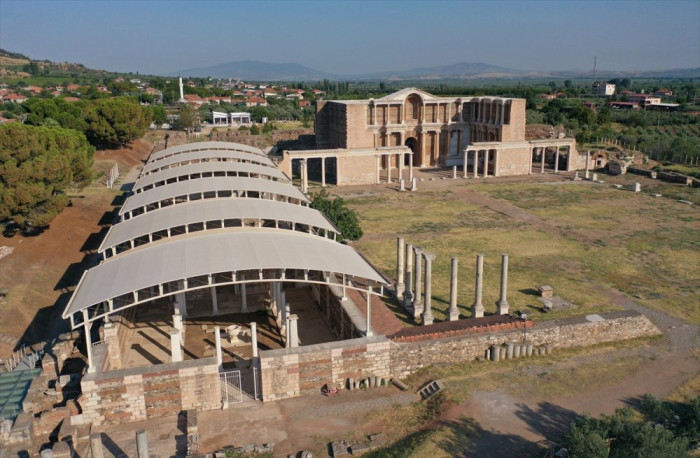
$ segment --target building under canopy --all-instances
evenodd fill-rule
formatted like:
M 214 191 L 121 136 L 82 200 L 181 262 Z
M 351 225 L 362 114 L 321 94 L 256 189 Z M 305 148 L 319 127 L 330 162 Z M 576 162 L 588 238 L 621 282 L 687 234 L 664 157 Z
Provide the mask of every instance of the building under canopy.
M 121 323 L 140 309 L 163 312 L 158 321 L 169 327 L 172 317 L 173 363 L 183 359 L 175 348 L 184 343 L 182 321 L 192 316 L 217 316 L 225 310 L 239 314 L 267 310 L 278 324 L 282 345 L 290 346 L 290 336 L 286 328 L 295 306 L 287 301 L 285 290 L 311 285 L 316 299 L 334 297 L 338 300 L 346 299 L 346 289 L 360 290 L 366 298 L 377 293 L 388 281 L 351 247 L 338 241 L 338 229 L 318 211 L 309 207 L 309 200 L 260 150 L 244 145 L 220 142 L 201 142 L 174 147 L 152 154 L 119 212 L 119 221 L 110 228 L 98 249 L 101 262 L 84 273 L 63 314 L 74 328 L 85 327 L 89 372 L 121 369 L 129 365 L 115 356 L 124 353 L 126 325 L 116 330 L 114 348 L 106 341 L 109 363 L 95 361 L 93 339 L 106 340 L 108 324 Z M 357 326 L 356 333 L 373 334 L 368 319 L 364 326 Z M 100 338 L 90 331 L 94 323 L 104 324 Z

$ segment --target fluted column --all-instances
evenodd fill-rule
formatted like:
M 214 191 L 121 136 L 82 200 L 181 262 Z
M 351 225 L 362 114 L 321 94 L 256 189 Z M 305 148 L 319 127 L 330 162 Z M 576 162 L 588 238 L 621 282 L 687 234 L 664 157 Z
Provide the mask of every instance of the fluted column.
M 475 301 L 472 307 L 473 318 L 479 318 L 484 316 L 484 308 L 482 302 L 483 269 L 483 254 L 478 254 L 476 262 L 476 270 Z
M 397 237 L 397 266 L 396 289 L 396 295 L 397 299 L 401 297 L 405 289 L 404 278 L 404 252 L 405 254 L 404 237 Z
M 405 276 L 404 302 L 408 296 L 412 301 L 413 297 L 412 291 L 413 287 L 413 247 L 411 243 L 407 244 L 406 243 L 405 252 L 406 257 L 405 260 L 406 261 Z
M 415 290 L 414 313 L 414 317 L 417 317 L 423 310 L 422 283 L 422 261 L 423 247 L 414 247 L 415 257 Z
M 500 315 L 504 315 L 508 314 L 509 310 L 509 304 L 506 297 L 507 295 L 508 262 L 508 254 L 502 254 L 501 276 L 500 285 L 500 297 L 497 303 L 497 313 Z
M 425 253 L 424 255 L 426 264 L 425 271 L 425 294 L 424 311 L 422 314 L 422 325 L 432 325 L 434 319 L 431 308 L 432 297 L 431 299 L 432 291 L 432 262 L 436 257 L 436 255 L 432 253 Z

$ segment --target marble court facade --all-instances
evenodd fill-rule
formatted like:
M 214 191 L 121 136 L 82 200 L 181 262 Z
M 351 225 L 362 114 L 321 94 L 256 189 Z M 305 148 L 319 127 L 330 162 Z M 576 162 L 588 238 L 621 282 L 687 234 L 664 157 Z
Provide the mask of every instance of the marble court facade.
M 322 173 L 322 185 L 326 184 L 327 170 L 332 169 L 338 185 L 379 183 L 384 179 L 390 182 L 413 179 L 413 167 L 423 169 L 457 167 L 464 178 L 474 178 L 566 172 L 585 167 L 585 157 L 577 153 L 575 138 L 525 140 L 526 99 L 495 97 L 438 97 L 416 88 L 406 88 L 378 99 L 318 101 L 315 121 L 316 150 L 283 151 L 279 168 L 290 176 L 293 170 L 299 170 L 303 190 L 308 186 L 309 166 Z

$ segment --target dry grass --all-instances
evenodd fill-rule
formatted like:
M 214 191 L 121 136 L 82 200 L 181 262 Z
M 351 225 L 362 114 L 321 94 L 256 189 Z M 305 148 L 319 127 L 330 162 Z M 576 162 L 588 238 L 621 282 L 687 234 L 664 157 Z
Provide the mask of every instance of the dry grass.
M 541 304 L 533 294 L 535 284 L 552 284 L 557 294 L 576 305 L 573 310 L 557 312 L 557 316 L 606 311 L 617 308 L 603 294 L 614 287 L 634 296 L 645 305 L 664 310 L 695 323 L 700 323 L 700 214 L 695 207 L 678 203 L 674 200 L 616 189 L 606 185 L 588 185 L 562 182 L 545 184 L 492 182 L 476 184 L 461 182 L 449 188 L 424 190 L 418 193 L 401 193 L 382 191 L 373 195 L 348 199 L 350 206 L 358 211 L 366 236 L 354 245 L 391 279 L 396 275 L 396 235 L 403 235 L 407 243 L 420 246 L 438 255 L 433 264 L 433 305 L 436 319 L 443 320 L 449 299 L 450 257 L 458 257 L 460 262 L 458 303 L 466 316 L 473 299 L 474 260 L 477 253 L 485 254 L 484 303 L 488 311 L 495 312 L 495 302 L 499 297 L 500 253 L 510 254 L 509 295 L 511 310 L 525 310 L 535 319 L 552 318 L 552 314 L 541 316 L 539 310 Z M 469 197 L 473 191 L 490 196 L 507 205 L 514 205 L 532 217 L 526 220 L 510 217 L 493 207 L 476 204 Z M 676 192 L 690 198 L 698 192 L 681 185 L 662 184 L 667 193 Z

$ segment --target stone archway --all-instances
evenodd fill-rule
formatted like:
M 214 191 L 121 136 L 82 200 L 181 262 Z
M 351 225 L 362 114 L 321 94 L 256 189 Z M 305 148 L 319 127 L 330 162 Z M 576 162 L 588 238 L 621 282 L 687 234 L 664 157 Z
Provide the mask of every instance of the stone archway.
M 419 145 L 416 138 L 410 137 L 406 139 L 404 145 L 412 151 L 413 155 L 414 166 L 420 166 L 420 156 L 418 152 Z M 404 165 L 410 165 L 411 158 L 410 155 L 405 155 Z

